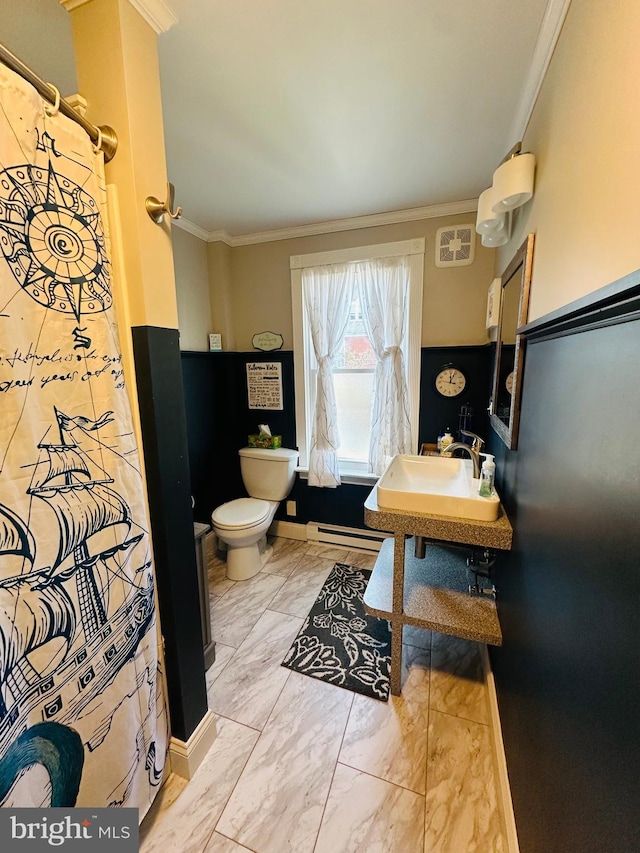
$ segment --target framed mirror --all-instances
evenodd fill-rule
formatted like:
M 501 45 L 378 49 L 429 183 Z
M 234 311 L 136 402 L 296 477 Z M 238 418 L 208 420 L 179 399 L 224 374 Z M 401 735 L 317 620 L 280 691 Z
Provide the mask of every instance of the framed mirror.
M 530 234 L 514 256 L 501 277 L 500 308 L 492 389 L 489 410 L 491 426 L 509 449 L 517 449 L 522 376 L 524 361 L 523 336 L 516 331 L 527 322 L 533 256 L 534 234 Z

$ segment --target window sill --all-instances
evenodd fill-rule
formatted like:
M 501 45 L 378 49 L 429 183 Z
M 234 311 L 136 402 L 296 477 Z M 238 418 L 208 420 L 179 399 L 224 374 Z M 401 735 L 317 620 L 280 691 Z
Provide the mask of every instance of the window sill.
M 346 484 L 363 485 L 373 487 L 379 478 L 377 475 L 369 473 L 353 471 L 340 471 L 340 478 L 341 484 Z M 308 479 L 308 468 L 296 467 L 296 472 L 302 480 Z

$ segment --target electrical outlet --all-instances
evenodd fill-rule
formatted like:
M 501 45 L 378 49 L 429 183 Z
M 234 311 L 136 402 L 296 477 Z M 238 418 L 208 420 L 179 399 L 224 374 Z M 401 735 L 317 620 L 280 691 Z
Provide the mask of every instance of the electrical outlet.
M 297 513 L 296 501 L 290 500 L 286 500 L 286 512 L 288 516 L 295 517 Z

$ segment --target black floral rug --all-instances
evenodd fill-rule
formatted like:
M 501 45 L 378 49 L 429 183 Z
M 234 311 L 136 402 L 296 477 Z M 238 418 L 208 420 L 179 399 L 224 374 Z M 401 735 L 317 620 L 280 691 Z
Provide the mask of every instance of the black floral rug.
M 391 648 L 391 633 L 388 621 L 365 614 L 363 597 L 371 571 L 337 563 L 333 568 L 296 638 L 281 665 L 301 673 L 386 702 L 389 696 L 389 672 Z

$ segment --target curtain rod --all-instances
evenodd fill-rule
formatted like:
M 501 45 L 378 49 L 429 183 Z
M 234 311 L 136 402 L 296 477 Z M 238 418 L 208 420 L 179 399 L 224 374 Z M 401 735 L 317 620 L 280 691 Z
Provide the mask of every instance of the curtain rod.
M 105 162 L 109 162 L 116 153 L 118 142 L 116 132 L 110 127 L 105 125 L 97 127 L 86 120 L 83 116 L 67 103 L 65 99 L 60 98 L 59 108 L 62 113 L 80 125 L 88 135 L 94 144 L 100 142 L 100 146 L 105 158 Z M 53 104 L 57 103 L 58 93 L 56 88 L 42 79 L 0 42 L 0 61 L 33 85 L 40 95 Z

